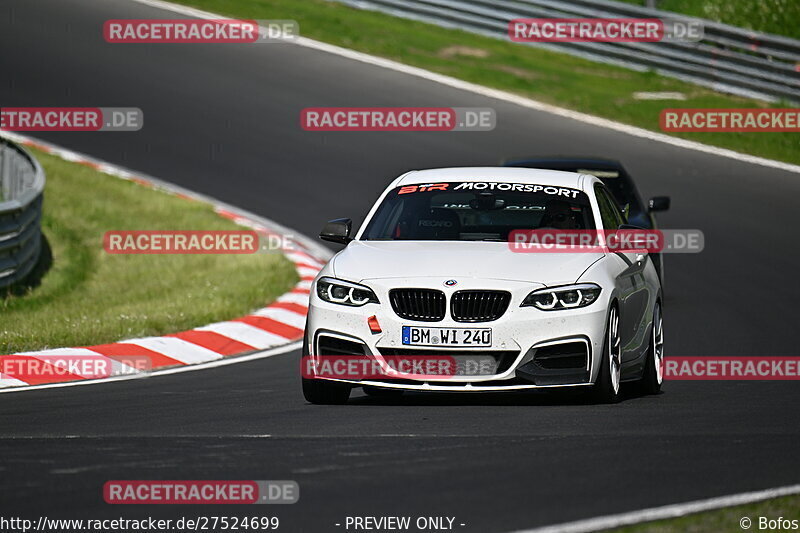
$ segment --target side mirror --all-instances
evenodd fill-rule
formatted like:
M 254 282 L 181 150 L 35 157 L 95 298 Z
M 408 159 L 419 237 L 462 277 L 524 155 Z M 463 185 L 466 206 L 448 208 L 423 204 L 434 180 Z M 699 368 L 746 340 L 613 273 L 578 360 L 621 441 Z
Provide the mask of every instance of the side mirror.
M 648 210 L 652 212 L 657 211 L 664 211 L 669 210 L 671 201 L 669 196 L 657 196 L 650 199 L 648 203 Z
M 350 236 L 352 225 L 352 220 L 348 218 L 341 218 L 327 222 L 318 237 L 322 240 L 346 245 L 353 240 Z
M 625 250 L 623 251 L 636 252 L 636 262 L 641 264 L 648 252 L 643 243 L 643 249 L 638 249 Z M 639 232 L 647 232 L 648 230 L 642 227 L 634 225 L 628 224 L 622 224 L 616 229 L 621 230 L 633 230 Z M 636 239 L 634 242 L 641 242 L 637 237 L 641 234 L 637 233 L 632 236 Z

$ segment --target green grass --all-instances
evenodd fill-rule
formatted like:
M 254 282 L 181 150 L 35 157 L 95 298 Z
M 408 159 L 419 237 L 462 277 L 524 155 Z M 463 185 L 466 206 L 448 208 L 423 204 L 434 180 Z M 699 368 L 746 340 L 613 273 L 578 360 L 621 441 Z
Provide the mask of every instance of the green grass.
M 739 533 L 746 531 L 769 531 L 769 529 L 759 529 L 759 517 L 764 517 L 770 520 L 775 520 L 781 517 L 793 520 L 800 520 L 800 496 L 794 496 L 772 499 L 757 503 L 733 507 L 691 515 L 680 518 L 646 523 L 612 530 L 615 533 Z M 740 528 L 740 520 L 744 517 L 751 519 L 751 526 L 747 529 Z M 788 531 L 791 529 L 773 529 L 773 531 Z
M 47 175 L 42 229 L 52 248 L 53 264 L 38 287 L 24 294 L 0 299 L 0 353 L 111 342 L 126 338 L 165 334 L 240 316 L 266 304 L 289 289 L 298 280 L 293 265 L 280 254 L 216 255 L 113 255 L 103 252 L 103 234 L 110 230 L 233 230 L 242 228 L 216 214 L 209 205 L 183 199 L 100 173 L 34 150 Z
M 796 0 L 658 0 L 657 7 L 664 10 L 708 19 L 749 29 L 800 39 L 800 3 Z M 645 0 L 620 0 L 637 5 L 645 5 Z
M 353 8 L 325 0 L 176 0 L 177 2 L 233 17 L 257 19 L 293 19 L 299 22 L 301 35 L 348 48 L 391 59 L 490 87 L 498 88 L 553 104 L 657 131 L 660 111 L 665 107 L 722 108 L 769 107 L 762 102 L 729 96 L 649 72 L 642 73 L 589 61 L 524 45 Z M 715 133 L 682 133 L 677 136 L 761 156 L 800 164 L 800 145 L 797 133 Z M 636 91 L 677 91 L 688 95 L 688 101 L 639 101 L 632 97 Z

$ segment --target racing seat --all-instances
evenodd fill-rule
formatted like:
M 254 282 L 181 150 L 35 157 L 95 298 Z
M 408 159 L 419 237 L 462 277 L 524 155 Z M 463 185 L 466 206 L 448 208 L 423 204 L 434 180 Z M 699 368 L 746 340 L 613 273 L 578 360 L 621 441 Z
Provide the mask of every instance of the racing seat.
M 460 219 L 457 213 L 453 210 L 445 208 L 433 208 L 422 211 L 416 221 L 414 232 L 416 238 L 420 240 L 460 240 L 461 224 Z
M 545 207 L 545 211 L 539 224 L 539 228 L 553 228 L 563 230 L 581 229 L 581 225 L 577 220 L 574 212 L 573 212 L 569 203 L 562 200 L 550 200 Z

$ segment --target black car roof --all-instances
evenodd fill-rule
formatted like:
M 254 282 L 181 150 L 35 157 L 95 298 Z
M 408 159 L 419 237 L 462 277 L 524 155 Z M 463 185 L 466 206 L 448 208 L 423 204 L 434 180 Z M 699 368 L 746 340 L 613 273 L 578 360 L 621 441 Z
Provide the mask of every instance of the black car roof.
M 619 161 L 607 158 L 583 156 L 578 157 L 572 156 L 547 156 L 545 157 L 534 157 L 509 159 L 503 162 L 503 166 L 518 167 L 531 167 L 555 170 L 568 170 L 572 171 L 581 170 L 616 171 L 619 175 L 615 177 L 598 176 L 611 190 L 621 207 L 628 203 L 635 212 L 644 212 L 644 207 L 632 178 Z
M 556 165 L 563 167 L 591 166 L 599 170 L 618 170 L 622 173 L 627 173 L 621 163 L 616 160 L 594 157 L 557 157 L 545 157 L 517 158 L 508 160 L 503 163 L 504 166 L 520 166 L 533 163 L 538 164 Z

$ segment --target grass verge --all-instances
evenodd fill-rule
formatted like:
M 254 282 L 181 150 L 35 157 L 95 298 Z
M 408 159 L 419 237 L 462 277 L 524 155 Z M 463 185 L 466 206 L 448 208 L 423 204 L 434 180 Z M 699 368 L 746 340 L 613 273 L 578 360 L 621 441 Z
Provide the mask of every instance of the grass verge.
M 790 530 L 790 528 L 759 527 L 761 517 L 770 520 L 776 520 L 780 517 L 791 520 L 800 520 L 800 496 L 796 495 L 772 499 L 761 502 L 700 513 L 679 518 L 645 523 L 612 530 L 615 533 L 740 533 L 747 531 Z M 750 526 L 745 528 L 740 521 L 745 517 L 750 520 Z
M 216 255 L 112 255 L 104 252 L 102 246 L 104 232 L 111 230 L 231 230 L 242 228 L 217 215 L 208 204 L 183 199 L 103 174 L 92 169 L 32 150 L 46 171 L 47 179 L 42 227 L 52 249 L 53 263 L 38 287 L 24 294 L 0 299 L 0 353 L 70 346 L 82 346 L 116 341 L 126 338 L 166 334 L 240 316 L 262 306 L 288 290 L 298 280 L 293 265 L 280 254 Z
M 658 9 L 712 20 L 748 29 L 800 39 L 800 3 L 795 0 L 679 0 L 658 0 L 657 5 Z M 620 0 L 625 2 L 642 6 L 646 4 L 645 0 Z
M 657 131 L 660 111 L 665 107 L 722 108 L 771 107 L 763 102 L 729 96 L 649 72 L 638 72 L 584 60 L 567 55 L 509 42 L 354 8 L 323 0 L 172 0 L 179 3 L 234 17 L 258 19 L 293 19 L 298 21 L 303 36 L 386 58 L 483 85 L 504 90 L 545 102 Z M 800 164 L 800 145 L 797 133 L 716 133 L 681 133 L 676 136 L 764 157 Z M 635 100 L 633 92 L 682 92 L 688 97 L 687 101 L 657 101 Z

